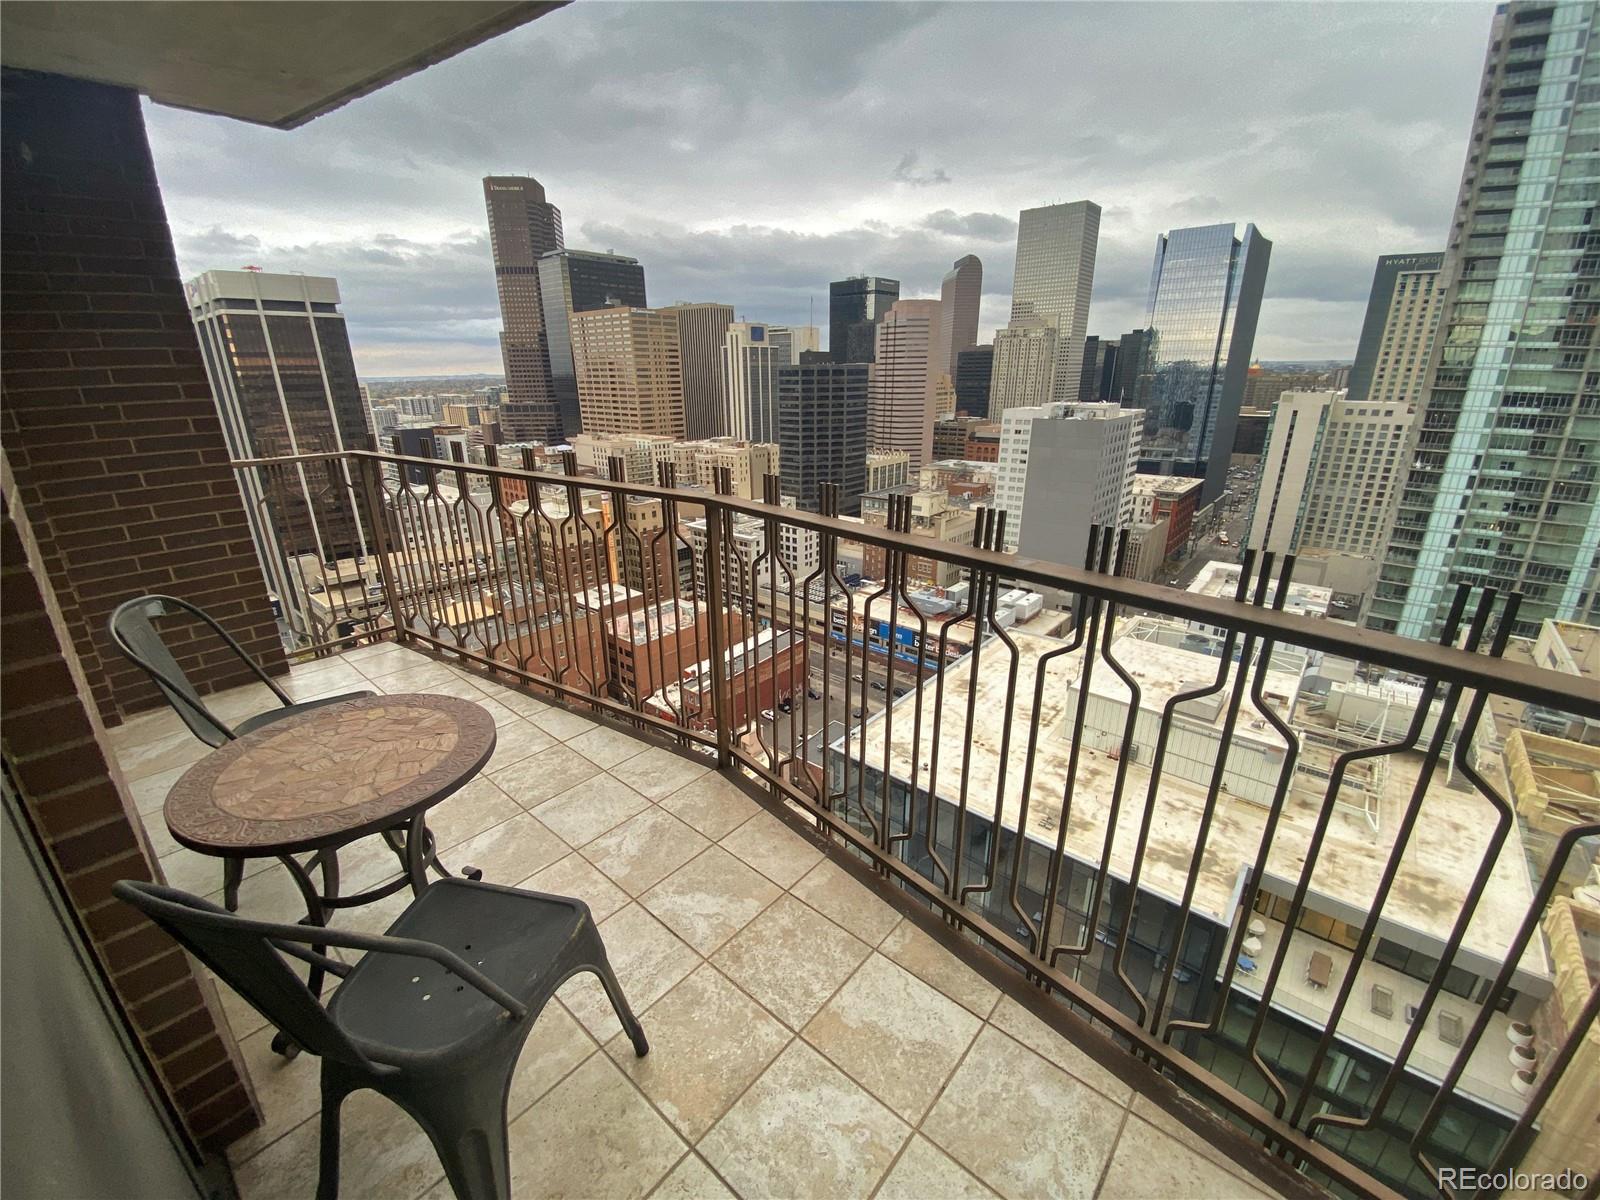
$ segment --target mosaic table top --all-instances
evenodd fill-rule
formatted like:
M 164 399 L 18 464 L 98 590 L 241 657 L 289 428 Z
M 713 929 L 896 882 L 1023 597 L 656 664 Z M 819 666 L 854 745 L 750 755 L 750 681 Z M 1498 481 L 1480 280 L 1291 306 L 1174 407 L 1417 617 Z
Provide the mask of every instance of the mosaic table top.
M 470 701 L 440 694 L 373 695 L 306 711 L 249 733 L 213 752 L 190 769 L 172 787 L 165 804 L 165 819 L 176 841 L 202 853 L 252 856 L 337 845 L 398 824 L 450 795 L 478 772 L 495 748 L 495 725 L 488 711 Z

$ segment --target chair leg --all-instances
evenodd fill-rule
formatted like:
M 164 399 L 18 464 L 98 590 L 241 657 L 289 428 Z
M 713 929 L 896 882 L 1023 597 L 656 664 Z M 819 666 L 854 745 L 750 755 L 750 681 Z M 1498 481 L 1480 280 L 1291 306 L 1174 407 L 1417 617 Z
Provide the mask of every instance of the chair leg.
M 238 894 L 243 875 L 244 859 L 236 857 L 224 858 L 224 879 L 223 888 L 225 908 L 230 912 L 236 912 L 238 908 Z
M 637 1057 L 645 1057 L 649 1051 L 649 1044 L 641 1024 L 632 1011 L 607 958 L 602 948 L 592 969 L 600 979 L 619 1019 L 633 1046 Z
M 333 1079 L 324 1063 L 320 1120 L 319 1168 L 316 1200 L 337 1200 L 339 1185 L 340 1129 L 340 1107 L 349 1090 Z
M 475 1080 L 476 1087 L 430 1092 L 426 1098 L 410 1095 L 410 1109 L 432 1142 L 457 1200 L 510 1200 L 509 1156 L 505 1102 L 507 1087 L 484 1080 Z

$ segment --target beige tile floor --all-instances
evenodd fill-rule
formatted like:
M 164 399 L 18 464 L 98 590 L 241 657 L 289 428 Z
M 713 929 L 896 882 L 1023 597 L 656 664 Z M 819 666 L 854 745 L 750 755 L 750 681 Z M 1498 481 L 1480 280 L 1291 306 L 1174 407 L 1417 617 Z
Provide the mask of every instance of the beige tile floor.
M 1273 1191 L 963 964 L 742 791 L 701 764 L 404 649 L 381 645 L 294 669 L 288 690 L 301 699 L 347 690 L 446 691 L 481 700 L 499 724 L 498 748 L 482 776 L 429 814 L 446 863 L 482 866 L 486 879 L 579 896 L 591 906 L 620 979 L 653 1044 L 650 1056 L 636 1060 L 593 977 L 572 980 L 541 1015 L 517 1068 L 508 1114 L 515 1197 L 869 1197 L 938 1200 L 942 1197 L 1260 1197 Z M 230 1150 L 244 1200 L 312 1195 L 317 1163 L 317 1061 L 275 1057 L 263 1020 L 223 987 L 223 1000 L 265 1113 L 265 1126 Z M 409 1117 L 370 1091 L 350 1097 L 343 1111 L 342 1196 L 401 1200 L 449 1197 L 435 1153 Z M 114 745 L 168 880 L 205 895 L 220 891 L 219 863 L 173 845 L 159 816 L 166 789 L 205 749 L 167 713 L 154 713 L 112 731 Z M 241 912 L 292 921 L 299 901 L 282 866 L 253 862 L 241 892 Z M 384 879 L 394 860 L 376 839 L 340 854 L 346 889 Z M 405 903 L 405 895 L 339 915 L 350 927 L 381 931 Z M 217 710 L 238 717 L 265 707 L 262 688 L 220 696 Z

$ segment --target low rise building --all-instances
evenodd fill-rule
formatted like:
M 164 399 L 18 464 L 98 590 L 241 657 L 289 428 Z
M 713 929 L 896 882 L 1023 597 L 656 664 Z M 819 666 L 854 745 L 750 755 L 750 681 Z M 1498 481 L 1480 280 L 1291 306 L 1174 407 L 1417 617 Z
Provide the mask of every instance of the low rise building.
M 1153 523 L 1166 519 L 1168 527 L 1166 557 L 1170 558 L 1184 552 L 1190 540 L 1203 480 L 1142 472 L 1136 472 L 1132 485 L 1132 521 Z
M 952 496 L 944 489 L 925 489 L 916 484 L 906 484 L 863 495 L 861 517 L 868 526 L 886 526 L 891 496 L 905 496 L 911 499 L 911 533 L 960 546 L 972 546 L 976 524 L 976 514 L 968 502 Z M 958 582 L 963 573 L 961 568 L 943 559 L 911 554 L 907 564 L 908 577 L 913 584 L 944 588 Z M 885 579 L 887 572 L 887 551 L 871 543 L 863 543 L 864 575 L 874 579 Z
M 907 483 L 911 478 L 910 455 L 903 451 L 882 451 L 867 453 L 864 493 L 875 492 Z

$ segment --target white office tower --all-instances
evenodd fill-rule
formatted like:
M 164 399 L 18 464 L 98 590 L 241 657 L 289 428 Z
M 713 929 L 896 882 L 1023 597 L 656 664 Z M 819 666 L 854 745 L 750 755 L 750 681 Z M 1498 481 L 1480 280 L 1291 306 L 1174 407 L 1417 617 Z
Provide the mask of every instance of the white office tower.
M 1414 434 L 1415 409 L 1393 401 L 1351 401 L 1345 391 L 1284 391 L 1273 409 L 1261 463 L 1257 498 L 1244 544 L 1277 553 L 1347 556 L 1354 561 L 1340 565 L 1338 591 L 1367 592 L 1375 579 L 1408 464 L 1408 447 Z
M 1132 490 L 1138 462 L 1142 415 L 1113 404 L 1054 404 L 1009 410 L 1003 418 L 995 492 L 996 506 L 1006 512 L 1006 548 L 1034 557 L 1081 566 L 1091 524 L 1122 528 L 1132 521 Z

